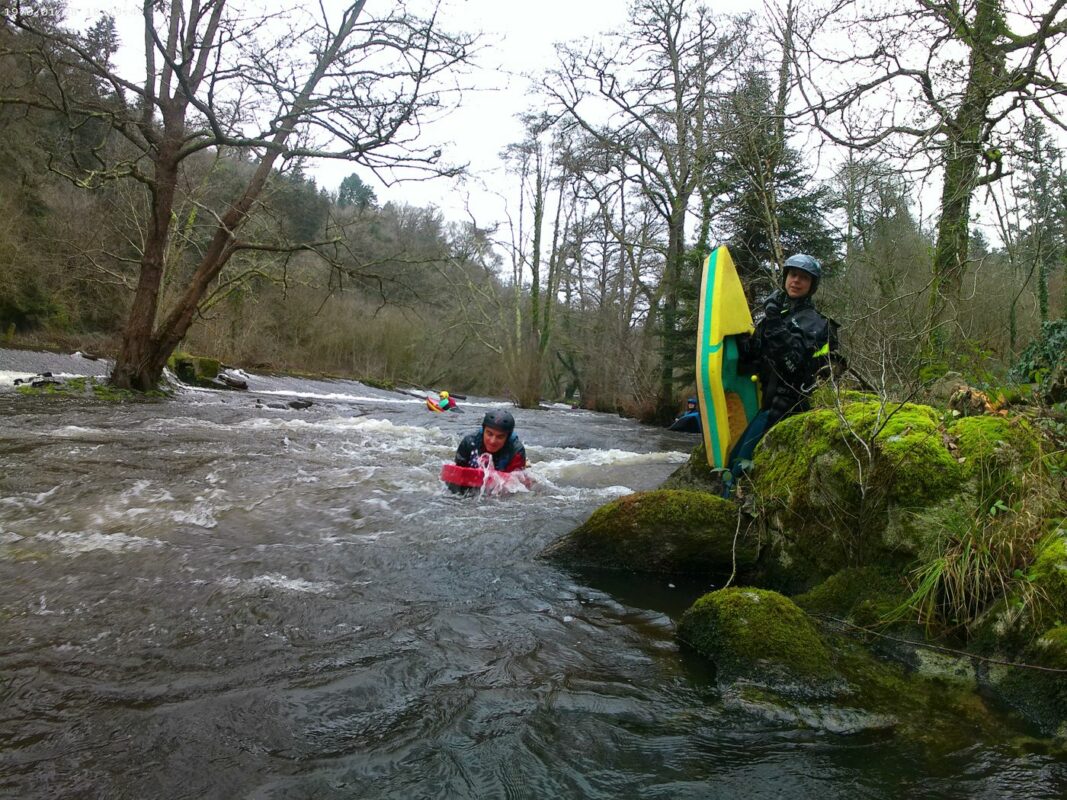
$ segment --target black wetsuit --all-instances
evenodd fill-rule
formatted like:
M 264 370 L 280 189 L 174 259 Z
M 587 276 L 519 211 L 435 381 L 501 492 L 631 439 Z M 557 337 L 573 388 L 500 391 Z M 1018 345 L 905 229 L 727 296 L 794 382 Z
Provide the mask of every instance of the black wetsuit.
M 512 432 L 501 449 L 492 456 L 494 468 L 499 471 L 506 472 L 522 469 L 526 466 L 526 455 L 524 446 L 516 434 Z M 455 456 L 455 463 L 460 466 L 471 467 L 478 467 L 478 458 L 483 452 L 484 443 L 482 429 L 466 436 L 461 440 Z
M 829 370 L 833 364 L 843 368 L 844 360 L 838 350 L 837 323 L 819 313 L 808 296 L 795 300 L 790 300 L 784 291 L 778 290 L 770 296 L 765 305 L 765 314 L 753 335 L 739 338 L 739 375 L 758 374 L 761 382 L 761 410 L 748 425 L 731 452 L 724 481 L 723 497 L 730 496 L 733 480 L 740 475 L 751 461 L 756 446 L 768 430 L 785 416 L 808 410 L 810 395 L 821 372 Z
M 700 415 L 698 410 L 692 410 L 676 418 L 674 422 L 669 426 L 669 430 L 673 431 L 693 433 L 698 433 L 702 432 Z
M 764 317 L 757 326 L 754 334 L 740 341 L 739 374 L 758 374 L 761 382 L 762 398 L 761 409 L 769 412 L 769 427 L 783 417 L 809 409 L 809 398 L 820 372 L 828 368 L 832 362 L 843 362 L 838 350 L 837 323 L 824 316 L 816 310 L 809 296 L 792 301 L 780 290 L 773 293 L 766 302 Z

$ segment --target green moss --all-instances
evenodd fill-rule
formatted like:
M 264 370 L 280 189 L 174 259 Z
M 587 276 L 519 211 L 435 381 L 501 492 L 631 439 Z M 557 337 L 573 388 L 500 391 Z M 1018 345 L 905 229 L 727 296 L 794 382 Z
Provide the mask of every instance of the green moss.
M 879 402 L 880 398 L 872 393 L 853 390 L 843 390 L 836 388 L 830 383 L 823 383 L 813 393 L 810 400 L 812 408 L 834 409 L 843 404 L 858 402 Z
M 805 611 L 847 618 L 855 624 L 862 626 L 877 624 L 908 597 L 907 587 L 900 574 L 894 570 L 881 567 L 860 567 L 841 570 L 807 592 L 792 598 Z
M 546 550 L 543 555 L 577 565 L 660 573 L 721 573 L 730 572 L 734 538 L 738 528 L 738 510 L 731 502 L 706 493 L 684 490 L 656 490 L 622 497 L 596 510 L 589 520 Z M 738 536 L 737 561 L 739 568 L 754 564 L 756 551 L 744 535 Z
M 167 366 L 182 382 L 191 385 L 205 385 L 214 386 L 213 380 L 218 376 L 221 365 L 218 359 L 200 356 L 196 356 L 180 351 L 175 351 L 168 360 Z
M 825 681 L 835 677 L 829 652 L 809 618 L 789 599 L 775 592 L 761 589 L 732 587 L 704 595 L 683 615 L 678 628 L 679 638 L 715 663 L 721 679 L 728 680 L 745 676 L 757 677 L 768 670 L 782 676 L 806 680 Z
M 885 485 L 889 501 L 907 505 L 921 504 L 947 496 L 958 489 L 962 477 L 958 465 L 942 444 L 937 413 L 932 408 L 911 404 L 884 405 L 878 402 L 867 401 L 845 404 L 841 411 L 820 409 L 783 420 L 768 433 L 765 442 L 757 451 L 755 464 L 757 487 L 761 493 L 781 497 L 796 498 L 810 495 L 809 487 L 817 493 L 828 484 L 835 485 L 835 494 L 845 490 L 852 497 L 866 492 L 861 483 Z
M 978 483 L 978 491 L 982 497 L 996 498 L 1008 501 L 1023 490 L 1025 474 L 1039 458 L 1041 449 L 1038 436 L 1028 421 L 1020 417 L 974 416 L 960 419 L 950 424 L 947 432 L 955 438 L 964 474 Z
M 63 380 L 60 384 L 53 383 L 37 388 L 27 385 L 17 387 L 17 391 L 21 394 L 32 396 L 93 397 L 108 402 L 124 402 L 154 398 L 163 398 L 167 396 L 166 392 L 158 390 L 143 393 L 114 388 L 104 380 L 96 377 L 76 377 Z
M 1067 622 L 1067 532 L 1058 529 L 1041 544 L 1031 571 L 1031 581 L 1039 591 L 1041 596 L 1047 601 L 1048 607 L 1045 616 Z
M 1067 623 L 1051 629 L 1044 634 L 1035 644 L 1035 649 L 1041 651 L 1041 665 L 1067 670 Z
M 903 508 L 923 508 L 960 492 L 964 482 L 959 465 L 943 444 L 938 411 L 926 406 L 865 400 L 845 404 L 839 409 L 818 409 L 788 418 L 772 428 L 756 451 L 753 478 L 754 493 L 772 521 L 771 546 L 779 561 L 795 572 L 791 586 L 810 586 L 844 567 L 904 560 L 914 554 L 900 549 L 900 540 L 886 542 L 883 537 L 894 516 Z
M 198 376 L 204 379 L 213 379 L 217 377 L 220 369 L 220 360 L 208 357 L 201 357 L 197 359 L 197 368 Z

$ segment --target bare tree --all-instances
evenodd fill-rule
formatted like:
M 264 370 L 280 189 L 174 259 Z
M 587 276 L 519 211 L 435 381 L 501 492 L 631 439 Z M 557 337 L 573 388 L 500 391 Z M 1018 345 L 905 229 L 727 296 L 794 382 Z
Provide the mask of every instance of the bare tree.
M 397 7 L 376 18 L 364 14 L 365 0 L 352 1 L 332 13 L 326 4 L 269 11 L 235 0 L 144 0 L 144 77 L 137 81 L 124 75 L 82 37 L 37 15 L 33 6 L 7 2 L 0 9 L 0 22 L 22 33 L 9 53 L 30 63 L 35 82 L 0 100 L 61 112 L 73 128 L 85 129 L 88 122 L 102 123 L 97 141 L 80 143 L 80 151 L 56 167 L 85 189 L 113 180 L 134 180 L 148 195 L 143 241 L 139 247 L 137 284 L 112 377 L 115 386 L 146 390 L 157 384 L 167 359 L 192 325 L 200 304 L 232 256 L 245 251 L 316 250 L 315 243 L 248 240 L 240 234 L 275 168 L 293 159 L 330 158 L 360 163 L 374 170 L 408 167 L 443 171 L 440 151 L 414 141 L 420 124 L 446 104 L 446 89 L 439 81 L 467 59 L 472 39 L 439 31 L 436 7 L 425 20 Z M 226 149 L 253 166 L 219 210 L 200 209 L 214 216 L 214 231 L 173 301 L 164 309 L 161 288 L 168 266 L 169 244 L 179 222 L 174 203 L 185 160 L 209 150 Z
M 678 311 L 678 290 L 683 268 L 686 223 L 691 199 L 715 155 L 708 115 L 713 93 L 724 88 L 718 84 L 732 69 L 745 43 L 736 25 L 724 26 L 703 6 L 692 6 L 684 0 L 640 0 L 633 5 L 628 29 L 591 48 L 587 43 L 559 47 L 560 65 L 543 80 L 543 88 L 566 119 L 624 162 L 629 175 L 641 184 L 645 196 L 665 221 L 667 233 L 663 254 L 659 323 L 663 344 L 658 401 L 662 409 L 669 412 L 673 406 L 675 336 Z
M 1000 179 L 1004 173 L 1001 141 L 1014 139 L 1024 110 L 1039 113 L 1062 129 L 1062 97 L 1066 87 L 1056 74 L 1067 34 L 1067 0 L 1053 0 L 1049 5 L 985 0 L 833 0 L 808 18 L 806 27 L 793 31 L 799 84 L 815 126 L 833 142 L 860 149 L 880 148 L 907 165 L 940 169 L 943 181 L 933 267 L 930 320 L 935 326 L 954 321 L 967 263 L 971 201 L 976 188 Z

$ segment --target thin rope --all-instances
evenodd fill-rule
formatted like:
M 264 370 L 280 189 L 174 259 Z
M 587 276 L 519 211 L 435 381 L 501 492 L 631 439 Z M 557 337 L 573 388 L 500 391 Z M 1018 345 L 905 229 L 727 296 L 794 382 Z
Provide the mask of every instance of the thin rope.
M 988 663 L 1017 668 L 1060 674 L 1067 674 L 1067 668 L 1057 668 L 1004 660 L 943 646 L 896 637 L 875 631 L 869 628 L 857 625 L 831 615 L 812 612 L 805 612 L 810 616 L 830 620 L 843 626 L 885 639 L 917 647 L 946 653 Z

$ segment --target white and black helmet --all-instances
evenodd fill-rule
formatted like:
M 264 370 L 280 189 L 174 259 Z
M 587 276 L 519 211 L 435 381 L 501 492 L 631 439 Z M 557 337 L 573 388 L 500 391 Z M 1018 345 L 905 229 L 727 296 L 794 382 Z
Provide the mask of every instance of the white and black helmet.
M 508 411 L 504 409 L 492 409 L 484 415 L 482 423 L 483 428 L 491 428 L 502 431 L 509 435 L 514 431 L 515 425 L 515 421 L 513 415 Z
M 822 276 L 822 269 L 818 260 L 811 256 L 806 254 L 795 254 L 786 259 L 783 266 L 783 287 L 789 269 L 796 269 L 807 273 L 812 276 L 812 283 L 809 296 L 815 293 L 817 289 Z

